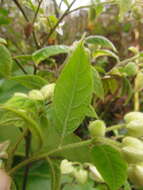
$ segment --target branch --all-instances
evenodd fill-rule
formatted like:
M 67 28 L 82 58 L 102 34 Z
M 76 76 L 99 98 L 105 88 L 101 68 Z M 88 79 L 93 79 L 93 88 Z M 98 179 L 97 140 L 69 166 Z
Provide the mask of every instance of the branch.
M 59 19 L 57 23 L 55 25 L 50 31 L 47 37 L 46 35 L 46 38 L 49 39 L 53 33 L 54 33 L 56 29 L 65 17 L 66 16 L 67 16 L 69 11 L 73 5 L 76 1 L 77 0 L 73 0 L 72 2 L 64 13 Z M 46 41 L 45 39 L 42 45 L 43 47 Z
M 26 21 L 29 22 L 29 20 L 22 7 L 18 1 L 19 0 L 13 0 L 13 1 L 19 9 L 21 12 Z
M 34 24 L 37 18 L 41 4 L 42 4 L 43 0 L 41 0 L 40 2 L 39 0 L 38 6 L 33 19 L 32 24 Z
M 14 59 L 17 65 L 23 72 L 23 73 L 27 75 L 28 73 L 27 72 L 21 64 L 19 63 L 17 59 Z

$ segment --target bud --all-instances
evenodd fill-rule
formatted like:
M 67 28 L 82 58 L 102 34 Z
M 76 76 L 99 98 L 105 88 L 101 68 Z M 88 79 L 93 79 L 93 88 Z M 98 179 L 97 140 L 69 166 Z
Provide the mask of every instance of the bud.
M 11 185 L 11 179 L 9 175 L 8 177 L 8 174 L 2 169 L 0 169 L 0 189 L 3 190 L 10 190 L 11 188 L 10 189 Z
M 101 183 L 105 182 L 104 181 L 102 177 L 96 168 L 96 167 L 91 164 L 89 166 L 90 173 L 90 177 L 97 182 Z
M 123 147 L 128 146 L 129 146 L 139 149 L 143 149 L 143 142 L 140 140 L 136 138 L 132 137 L 125 137 L 122 142 Z
M 74 166 L 73 168 L 72 162 L 70 162 L 67 160 L 62 160 L 60 167 L 61 173 L 64 174 L 69 174 L 73 172 L 74 170 Z
M 139 165 L 134 165 L 130 167 L 129 166 L 128 173 L 129 179 L 135 186 L 139 187 L 143 187 L 143 165 L 141 164 L 137 164 Z
M 127 113 L 124 117 L 125 122 L 128 123 L 134 120 L 142 120 L 143 122 L 143 113 L 141 112 L 131 112 Z
M 54 92 L 55 87 L 55 83 L 50 83 L 52 84 L 49 84 L 43 87 L 40 91 L 42 94 L 44 98 L 44 99 L 48 100 L 52 99 Z
M 127 134 L 130 136 L 137 137 L 142 137 L 143 135 L 143 120 L 134 120 L 130 122 L 126 125 L 126 127 L 128 130 Z
M 28 95 L 29 95 L 30 98 L 36 100 L 44 100 L 44 98 L 42 94 L 39 90 L 31 90 Z
M 127 147 L 123 147 L 122 150 L 124 156 L 128 163 L 133 163 L 131 164 L 136 163 L 143 162 L 143 149 L 137 149 L 136 147 L 126 146 Z
M 86 183 L 86 182 L 88 178 L 88 172 L 87 171 L 83 169 L 78 169 L 80 170 L 75 169 L 73 175 L 77 181 L 78 183 L 82 184 Z
M 125 67 L 124 70 L 124 71 L 128 76 L 132 76 L 136 75 L 138 70 L 138 66 L 133 62 L 128 63 Z
M 88 128 L 90 133 L 92 137 L 94 137 L 98 136 L 99 138 L 99 136 L 104 137 L 105 135 L 106 130 L 106 126 L 104 122 L 101 120 L 97 120 L 90 122 L 90 123 Z

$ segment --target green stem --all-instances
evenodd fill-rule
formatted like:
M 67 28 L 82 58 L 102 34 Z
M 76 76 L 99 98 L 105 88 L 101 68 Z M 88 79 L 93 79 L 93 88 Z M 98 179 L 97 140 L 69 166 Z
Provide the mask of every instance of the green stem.
M 8 172 L 10 175 L 14 174 L 17 170 L 35 161 L 40 161 L 38 160 L 44 159 L 49 156 L 55 153 L 70 149 L 79 147 L 86 146 L 92 143 L 93 141 L 93 139 L 89 139 L 91 140 L 88 140 L 81 142 L 67 145 L 60 147 L 45 153 L 41 153 L 40 155 L 38 154 L 39 155 L 35 155 L 28 159 L 22 162 L 13 168 Z
M 123 124 L 116 124 L 118 125 L 114 125 L 112 126 L 107 128 L 106 131 L 106 132 L 110 132 L 111 131 L 120 129 L 124 128 L 125 125 Z
M 26 130 L 28 129 L 24 130 L 22 134 L 20 136 L 17 141 L 14 145 L 14 147 L 13 145 L 9 151 L 9 157 L 7 161 L 7 168 L 9 169 L 11 167 L 14 155 L 14 154 L 18 147 L 21 142 L 27 133 L 28 130 Z

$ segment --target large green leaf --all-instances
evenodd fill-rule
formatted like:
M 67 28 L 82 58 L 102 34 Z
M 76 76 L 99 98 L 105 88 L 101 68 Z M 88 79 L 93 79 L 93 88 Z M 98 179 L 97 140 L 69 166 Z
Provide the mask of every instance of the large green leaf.
M 8 50 L 4 45 L 0 45 L 0 73 L 6 78 L 8 78 L 10 76 L 12 67 L 12 58 L 9 51 Z
M 24 75 L 22 76 L 16 76 L 11 78 L 11 79 L 16 81 L 20 84 L 27 88 L 32 89 L 39 89 L 48 83 L 46 80 L 39 76 L 35 75 Z
M 92 153 L 93 163 L 96 167 L 111 190 L 118 190 L 125 182 L 127 178 L 127 165 L 125 161 L 123 159 L 120 153 L 115 149 L 110 146 L 106 145 L 102 145 L 98 146 L 94 146 L 93 150 L 92 148 Z
M 32 54 L 34 62 L 37 64 L 38 64 L 42 61 L 46 59 L 51 56 L 58 55 L 56 54 L 68 53 L 69 51 L 69 47 L 64 45 L 51 45 L 53 46 L 49 46 L 45 48 L 43 48 L 37 51 Z
M 99 46 L 97 45 L 104 47 L 105 48 L 109 48 L 115 51 L 116 52 L 117 52 L 116 48 L 110 40 L 109 40 L 105 37 L 98 35 L 92 35 L 94 36 L 90 36 L 86 38 L 86 42 L 90 44 L 93 44 Z
M 72 54 L 69 58 L 66 65 L 57 82 L 55 90 L 54 99 L 53 101 L 55 114 L 56 122 L 56 127 L 59 132 L 61 135 L 61 139 L 63 139 L 67 134 L 71 133 L 76 129 L 77 129 L 80 123 L 81 123 L 85 116 L 89 105 L 91 101 L 91 97 L 93 89 L 92 84 L 92 74 L 89 60 L 89 56 L 85 49 L 84 50 L 83 44 L 81 41 L 74 50 Z
M 93 66 L 92 68 L 94 83 L 94 92 L 99 99 L 100 97 L 103 101 L 104 97 L 104 89 L 101 78 L 99 74 L 95 68 Z

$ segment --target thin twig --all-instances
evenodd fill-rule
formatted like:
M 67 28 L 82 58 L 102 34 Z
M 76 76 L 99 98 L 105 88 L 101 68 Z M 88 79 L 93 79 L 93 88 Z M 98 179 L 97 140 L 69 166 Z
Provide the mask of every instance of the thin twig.
M 68 13 L 71 8 L 76 1 L 77 0 L 73 0 L 72 2 L 67 9 L 59 19 L 57 23 L 56 23 L 54 27 L 53 25 L 53 27 L 50 31 L 47 37 L 46 35 L 46 38 L 49 39 L 53 33 L 54 33 L 56 29 L 65 17 Z M 47 40 L 44 40 L 42 46 L 44 46 L 44 45 Z
M 32 138 L 31 133 L 29 130 L 28 133 L 26 137 L 25 138 L 25 144 L 26 142 L 25 149 L 25 158 L 28 159 L 29 159 L 30 150 L 31 144 L 31 136 Z M 30 164 L 27 164 L 24 171 L 23 181 L 23 185 L 22 190 L 26 190 L 27 183 L 28 179 L 28 175 L 30 168 Z
M 26 14 L 25 13 L 25 12 L 22 7 L 18 1 L 19 0 L 13 0 L 13 1 L 17 6 L 21 12 L 26 21 L 29 22 L 29 20 Z
M 58 5 L 56 1 L 57 0 L 52 0 L 54 5 L 55 13 L 57 18 L 59 18 L 59 14 Z
M 43 0 L 41 0 L 40 2 L 39 0 L 38 7 L 37 8 L 33 19 L 32 24 L 34 24 L 37 18 L 41 4 L 42 4 Z
M 19 63 L 17 59 L 14 59 L 17 65 L 23 72 L 23 73 L 27 75 L 28 73 L 27 72 L 21 64 Z

